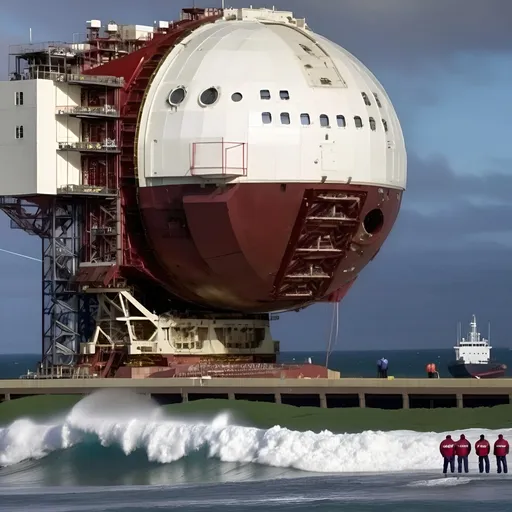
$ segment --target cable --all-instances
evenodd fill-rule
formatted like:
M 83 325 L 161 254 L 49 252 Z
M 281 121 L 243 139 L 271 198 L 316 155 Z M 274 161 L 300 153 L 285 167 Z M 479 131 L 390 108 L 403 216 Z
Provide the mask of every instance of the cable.
M 42 263 L 42 260 L 38 258 L 33 257 L 19 253 L 3 249 L 0 249 L 0 252 L 2 252 L 17 256 L 28 259 L 34 261 Z
M 335 306 L 333 309 L 331 321 L 331 325 L 328 342 L 327 344 L 326 357 L 326 366 L 327 368 L 328 364 L 329 357 L 331 353 L 331 348 L 333 335 L 335 320 Z M 337 303 L 333 303 L 333 307 L 334 306 Z
M 326 358 L 326 368 L 328 365 L 329 358 L 337 344 L 339 336 L 339 309 L 340 303 L 336 301 L 333 305 L 333 311 L 331 323 L 331 329 L 328 344 Z M 335 329 L 334 344 L 332 342 L 333 332 Z M 334 330 L 334 325 L 336 326 Z

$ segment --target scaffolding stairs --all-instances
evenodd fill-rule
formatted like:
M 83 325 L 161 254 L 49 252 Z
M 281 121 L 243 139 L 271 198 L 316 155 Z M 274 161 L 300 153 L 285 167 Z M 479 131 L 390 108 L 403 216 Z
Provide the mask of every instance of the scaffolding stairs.
M 320 300 L 325 296 L 340 264 L 344 259 L 360 224 L 360 214 L 365 198 L 365 193 L 348 193 L 336 191 L 323 191 L 307 190 L 304 195 L 302 204 L 293 227 L 287 248 L 274 282 L 274 298 L 311 298 L 311 300 Z

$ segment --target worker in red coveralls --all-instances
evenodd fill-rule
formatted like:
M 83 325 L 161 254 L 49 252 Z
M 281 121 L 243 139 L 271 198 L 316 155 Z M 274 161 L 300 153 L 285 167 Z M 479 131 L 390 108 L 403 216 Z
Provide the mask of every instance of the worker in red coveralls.
M 462 473 L 462 466 L 464 463 L 464 472 L 467 473 L 469 472 L 468 465 L 468 457 L 471 452 L 471 443 L 466 439 L 464 434 L 461 434 L 460 439 L 455 442 L 455 454 L 457 457 L 458 473 Z
M 450 466 L 451 473 L 454 473 L 455 467 L 455 444 L 450 435 L 447 435 L 445 439 L 440 443 L 440 452 L 444 460 L 443 465 L 443 472 L 446 477 L 448 466 Z
M 485 464 L 485 472 L 489 474 L 490 468 L 489 460 L 490 446 L 489 442 L 485 439 L 484 435 L 480 435 L 480 438 L 475 445 L 475 451 L 478 457 L 479 468 L 479 472 L 483 474 L 484 468 Z
M 503 473 L 508 473 L 507 461 L 506 457 L 509 453 L 509 445 L 508 441 L 504 439 L 502 434 L 500 434 L 497 440 L 494 445 L 494 455 L 496 456 L 497 466 L 497 474 L 501 473 L 503 467 Z

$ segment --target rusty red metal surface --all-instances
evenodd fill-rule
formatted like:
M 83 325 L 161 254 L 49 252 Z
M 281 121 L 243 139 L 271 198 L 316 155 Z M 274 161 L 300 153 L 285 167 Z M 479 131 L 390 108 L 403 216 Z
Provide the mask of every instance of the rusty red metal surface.
M 252 313 L 301 308 L 318 301 L 339 301 L 344 297 L 360 270 L 375 256 L 388 234 L 397 216 L 401 200 L 401 192 L 372 186 L 273 183 L 236 185 L 225 187 L 185 185 L 139 188 L 136 161 L 138 121 L 145 93 L 158 66 L 174 45 L 204 23 L 215 21 L 219 16 L 202 17 L 190 12 L 191 19 L 177 22 L 167 34 L 158 34 L 144 47 L 125 57 L 86 71 L 90 73 L 125 77 L 126 84 L 119 97 L 121 115 L 119 169 L 119 185 L 121 192 L 122 259 L 113 271 L 100 275 L 104 287 L 119 274 L 130 277 L 137 276 L 139 289 L 157 283 L 169 293 L 186 301 L 212 310 L 225 309 Z M 380 209 L 384 215 L 383 226 L 370 237 L 365 237 L 361 227 L 364 216 L 373 209 Z M 345 194 L 350 198 L 342 203 L 322 198 L 322 194 Z M 313 251 L 313 247 L 330 238 L 332 250 Z M 84 270 L 77 280 L 84 282 L 96 277 Z M 334 205 L 343 218 L 326 217 Z
M 298 308 L 320 300 L 340 300 L 351 286 L 358 273 L 376 254 L 387 237 L 399 211 L 401 194 L 395 190 L 353 185 L 334 185 L 288 184 L 284 190 L 280 183 L 240 184 L 225 189 L 202 187 L 193 185 L 143 188 L 139 192 L 139 199 L 148 241 L 159 264 L 158 276 L 170 291 L 185 300 L 216 307 L 251 312 L 261 312 Z M 360 198 L 359 207 L 351 211 L 339 210 L 339 218 L 317 217 L 325 220 L 324 227 L 316 222 L 308 223 L 308 218 L 302 206 L 312 202 L 311 196 L 327 193 Z M 288 296 L 287 290 L 293 292 L 295 284 L 287 277 L 309 268 L 312 263 L 316 269 L 323 269 L 325 276 L 315 280 L 309 277 L 302 278 L 311 287 L 302 289 L 312 295 Z M 371 237 L 361 239 L 361 224 L 366 214 L 376 208 L 383 210 L 384 222 L 380 230 Z M 306 251 L 307 247 L 315 247 L 319 238 L 328 233 L 334 242 L 334 251 Z M 350 219 L 342 220 L 341 214 Z

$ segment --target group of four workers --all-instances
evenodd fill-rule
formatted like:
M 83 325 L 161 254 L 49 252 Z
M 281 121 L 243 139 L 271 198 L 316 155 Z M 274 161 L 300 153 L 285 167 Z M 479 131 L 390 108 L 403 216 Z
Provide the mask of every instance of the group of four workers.
M 464 465 L 464 472 L 468 474 L 468 457 L 472 449 L 471 444 L 466 438 L 463 433 L 458 441 L 453 441 L 449 434 L 440 444 L 440 452 L 444 460 L 443 467 L 443 473 L 446 475 L 449 466 L 451 473 L 455 473 L 455 457 L 457 457 L 458 473 L 462 473 L 462 468 Z M 493 453 L 496 458 L 497 469 L 497 473 L 508 473 L 507 458 L 506 458 L 509 453 L 509 442 L 500 434 L 494 444 Z M 486 440 L 484 435 L 480 435 L 480 438 L 475 445 L 475 452 L 478 457 L 479 469 L 480 474 L 484 472 L 489 473 L 490 469 L 489 456 L 491 448 L 490 443 Z

